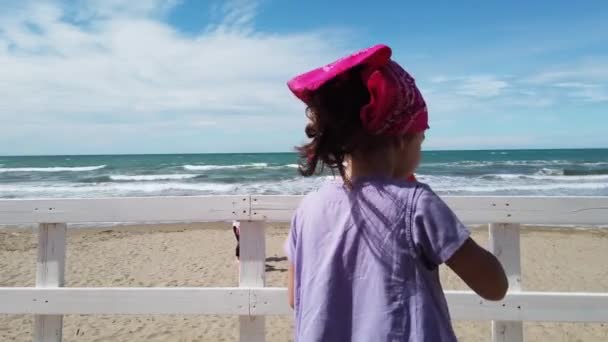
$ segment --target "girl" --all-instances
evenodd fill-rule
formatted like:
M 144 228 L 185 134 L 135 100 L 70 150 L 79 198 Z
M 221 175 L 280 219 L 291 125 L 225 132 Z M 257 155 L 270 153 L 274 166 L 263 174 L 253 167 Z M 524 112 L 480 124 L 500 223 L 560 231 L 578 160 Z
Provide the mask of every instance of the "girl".
M 297 77 L 288 83 L 290 90 L 307 105 L 307 115 L 310 121 L 305 130 L 310 142 L 298 148 L 301 155 L 300 173 L 309 177 L 325 167 L 338 172 L 343 180 L 328 182 L 318 190 L 306 196 L 294 214 L 285 249 L 290 260 L 289 293 L 290 304 L 295 308 L 295 340 L 303 342 L 322 341 L 456 341 L 438 274 L 438 266 L 445 263 L 479 295 L 487 300 L 501 300 L 507 291 L 507 281 L 501 265 L 493 255 L 476 244 L 469 236 L 469 231 L 429 186 L 415 181 L 412 177 L 419 163 L 424 132 L 428 127 L 426 105 L 411 76 L 391 59 L 391 50 L 388 46 L 378 45 Z

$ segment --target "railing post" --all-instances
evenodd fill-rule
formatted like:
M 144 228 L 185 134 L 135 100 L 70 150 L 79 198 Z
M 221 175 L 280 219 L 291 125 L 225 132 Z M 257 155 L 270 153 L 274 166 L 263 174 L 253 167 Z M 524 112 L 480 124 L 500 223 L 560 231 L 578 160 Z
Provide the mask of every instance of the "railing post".
M 509 292 L 521 292 L 521 272 L 520 249 L 520 225 L 511 223 L 507 224 L 499 223 L 491 223 L 489 227 L 489 235 L 490 249 L 500 261 L 507 275 L 509 284 Z M 492 342 L 523 342 L 523 325 L 521 321 L 492 321 Z
M 44 223 L 39 225 L 38 234 L 37 269 L 36 270 L 36 287 L 62 287 L 64 283 L 65 257 L 66 243 L 66 223 Z M 62 315 L 35 315 L 34 326 L 34 342 L 59 342 L 62 338 Z
M 264 222 L 255 221 L 255 222 L 245 221 L 240 223 L 240 258 L 239 287 L 265 287 L 265 229 Z M 265 316 L 247 316 L 240 316 L 240 342 L 265 342 Z M 255 300 L 250 294 L 250 309 L 256 305 Z

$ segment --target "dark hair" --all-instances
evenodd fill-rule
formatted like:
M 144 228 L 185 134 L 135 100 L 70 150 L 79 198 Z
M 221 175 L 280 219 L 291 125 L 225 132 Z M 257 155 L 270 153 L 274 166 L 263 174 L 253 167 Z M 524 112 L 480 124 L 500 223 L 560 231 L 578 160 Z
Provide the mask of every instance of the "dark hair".
M 310 95 L 309 105 L 305 113 L 310 121 L 305 130 L 306 135 L 311 141 L 296 148 L 300 155 L 299 170 L 302 176 L 310 176 L 323 172 L 325 167 L 329 167 L 333 172 L 337 171 L 343 179 L 347 182 L 344 162 L 346 157 L 350 155 L 355 151 L 368 151 L 372 148 L 377 147 L 381 138 L 367 133 L 362 124 L 360 114 L 362 107 L 369 103 L 370 97 L 368 90 L 361 77 L 361 68 L 356 68 L 343 75 L 331 80 Z

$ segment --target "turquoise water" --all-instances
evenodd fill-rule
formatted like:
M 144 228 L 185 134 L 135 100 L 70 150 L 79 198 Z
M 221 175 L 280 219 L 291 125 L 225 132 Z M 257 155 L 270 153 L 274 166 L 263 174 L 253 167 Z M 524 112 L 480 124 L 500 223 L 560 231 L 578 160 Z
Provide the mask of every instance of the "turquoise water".
M 133 196 L 240 194 L 302 194 L 317 188 L 328 176 L 309 178 L 300 177 L 297 172 L 297 156 L 292 153 L 274 154 L 183 154 L 159 155 L 46 156 L 0 157 L 0 198 L 33 198 Z M 430 184 L 439 194 L 462 195 L 573 195 L 608 196 L 608 149 L 582 149 L 573 150 L 425 151 L 423 163 L 418 171 L 419 180 Z

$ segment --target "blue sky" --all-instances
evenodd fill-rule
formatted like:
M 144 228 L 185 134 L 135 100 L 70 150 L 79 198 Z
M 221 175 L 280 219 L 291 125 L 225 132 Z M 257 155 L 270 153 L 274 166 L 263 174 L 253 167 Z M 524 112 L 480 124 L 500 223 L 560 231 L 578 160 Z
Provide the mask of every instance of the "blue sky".
M 604 1 L 469 1 L 463 2 L 382 1 L 330 1 L 183 1 L 169 0 L 135 1 L 0 1 L 0 154 L 69 154 L 239 152 L 290 151 L 293 146 L 303 141 L 304 109 L 289 93 L 284 83 L 295 74 L 326 63 L 352 51 L 381 42 L 392 45 L 395 59 L 414 75 L 429 105 L 431 125 L 425 149 L 608 147 L 608 3 Z

